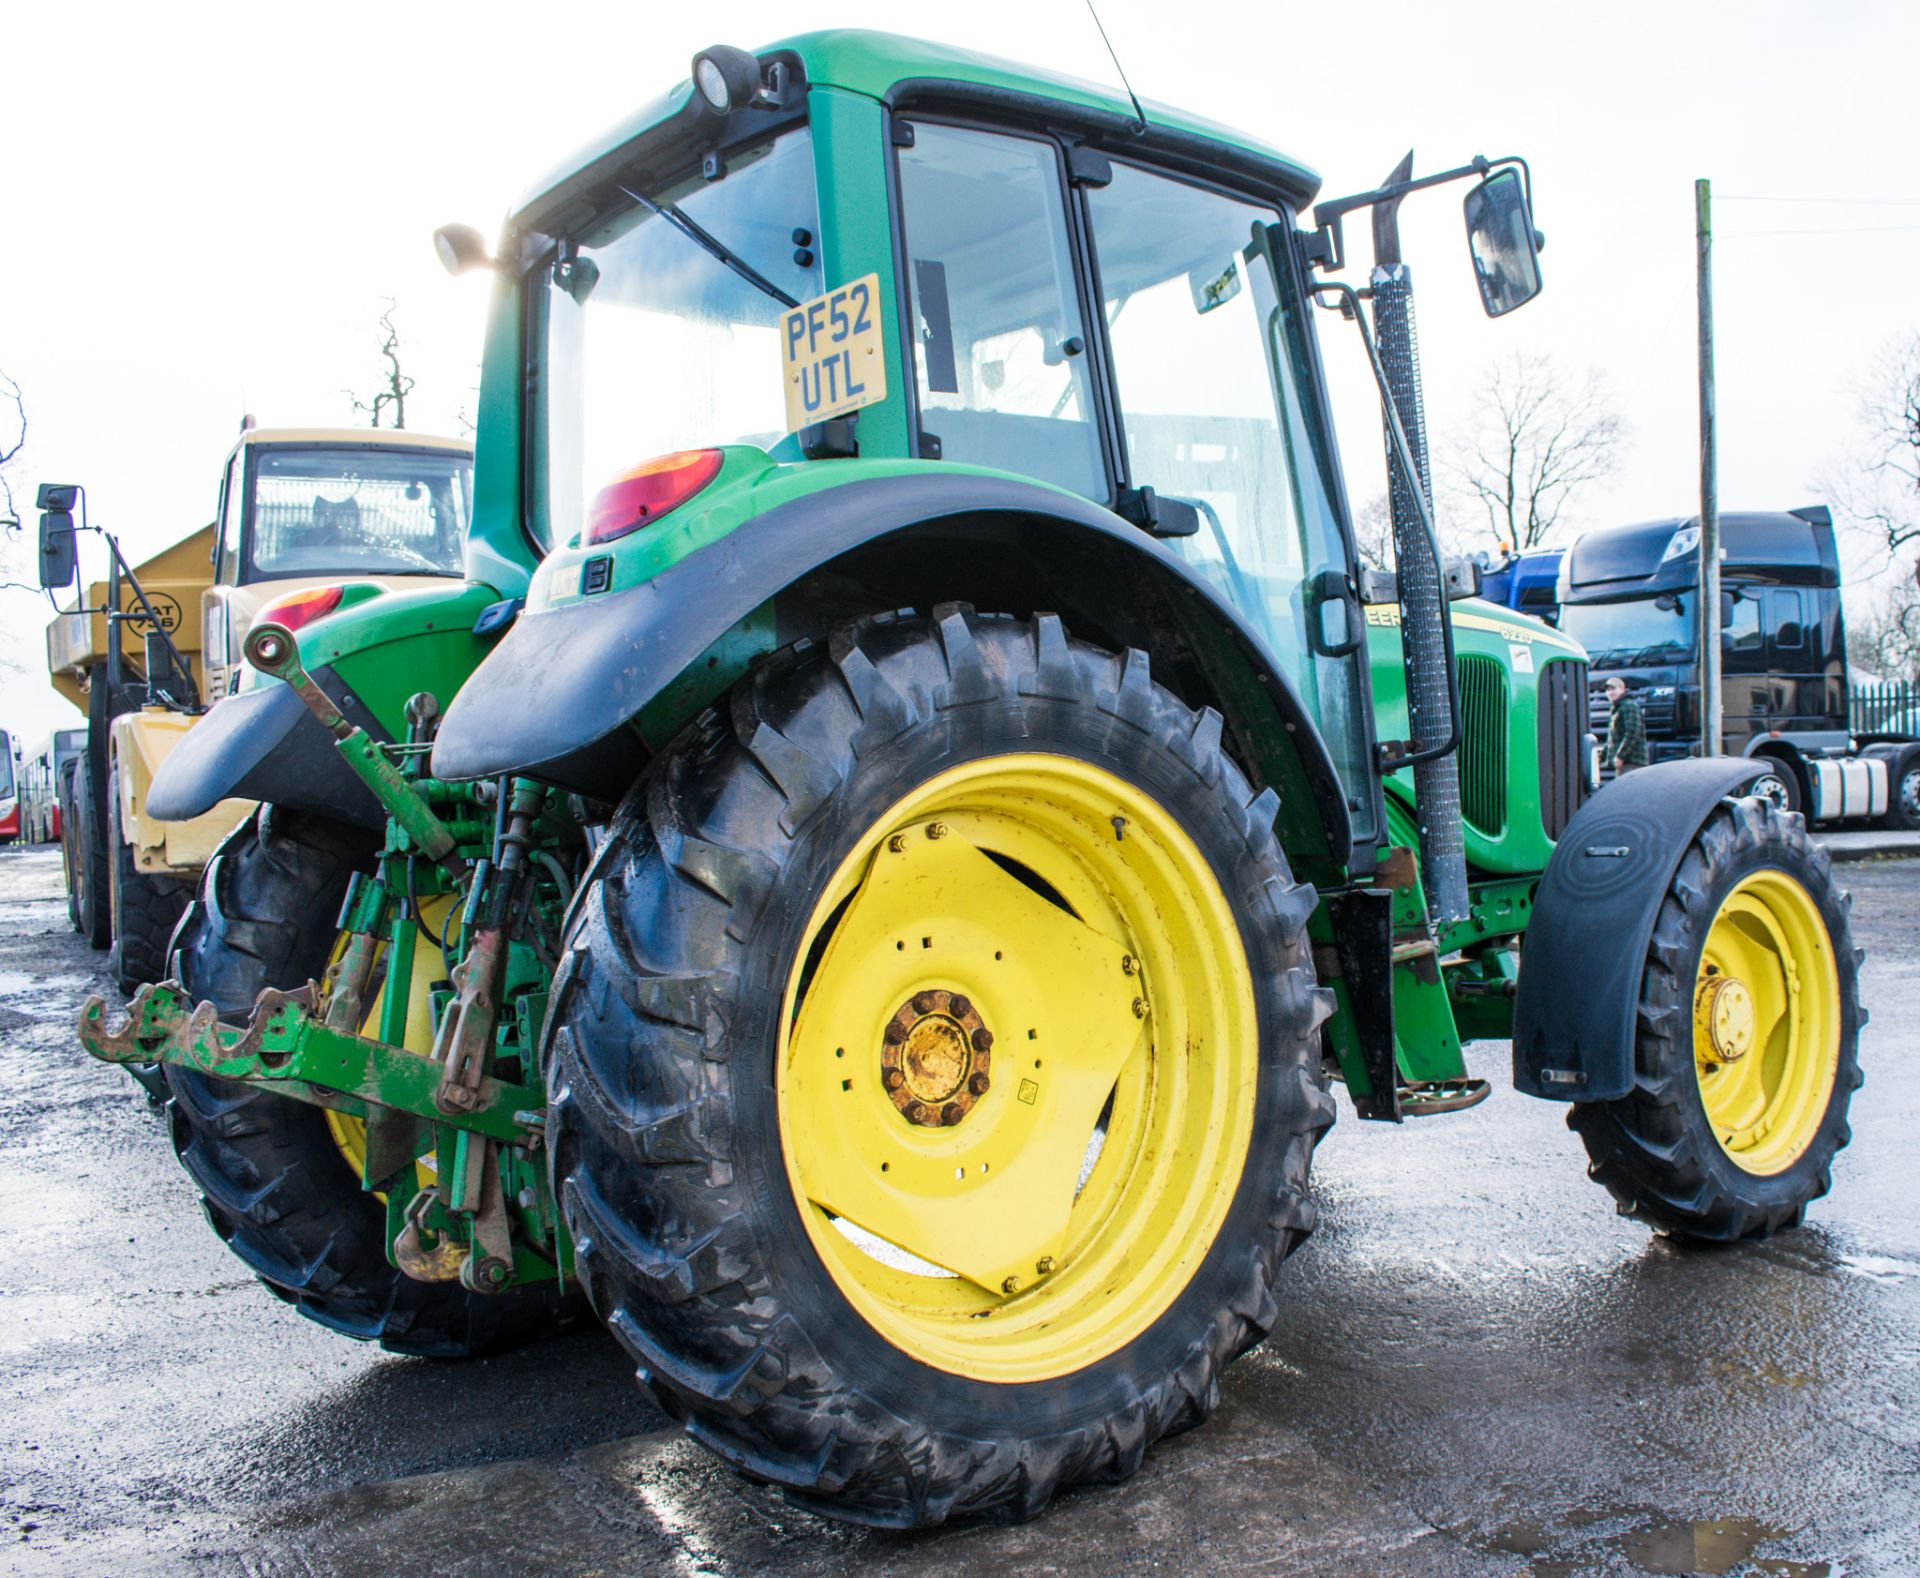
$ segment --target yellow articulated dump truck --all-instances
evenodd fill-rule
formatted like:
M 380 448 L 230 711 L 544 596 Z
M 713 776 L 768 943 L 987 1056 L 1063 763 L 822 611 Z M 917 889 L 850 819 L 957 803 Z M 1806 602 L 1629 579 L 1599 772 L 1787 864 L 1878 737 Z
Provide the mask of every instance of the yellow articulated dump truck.
M 95 947 L 112 949 L 111 969 L 125 992 L 164 976 L 169 936 L 221 841 L 271 794 L 227 799 L 192 820 L 164 820 L 147 809 L 148 789 L 161 762 L 243 680 L 242 641 L 263 612 L 292 629 L 351 601 L 410 590 L 461 574 L 472 492 L 472 447 L 463 441 L 408 432 L 374 433 L 364 429 L 265 429 L 247 423 L 221 473 L 215 520 L 139 565 L 129 565 L 112 534 L 86 524 L 83 487 L 48 483 L 39 491 L 41 583 L 56 592 L 78 584 L 77 532 L 92 532 L 107 544 L 108 570 L 49 625 L 47 639 L 51 684 L 87 715 L 86 750 L 62 788 L 61 833 L 74 925 Z

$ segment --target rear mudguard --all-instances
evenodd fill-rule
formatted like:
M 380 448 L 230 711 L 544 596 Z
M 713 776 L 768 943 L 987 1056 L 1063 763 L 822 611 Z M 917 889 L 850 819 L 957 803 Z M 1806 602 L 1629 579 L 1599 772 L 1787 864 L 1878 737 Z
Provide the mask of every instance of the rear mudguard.
M 331 736 L 288 685 L 275 681 L 222 699 L 167 757 L 154 776 L 147 798 L 148 814 L 163 821 L 185 820 L 202 815 L 223 799 L 237 797 L 316 812 L 370 828 L 384 827 L 386 813 L 336 750 Z M 387 731 L 325 665 L 309 671 L 348 719 L 382 742 L 391 739 Z
M 1515 1089 L 1538 1097 L 1584 1102 L 1620 1099 L 1633 1089 L 1636 1022 L 1642 971 L 1657 914 L 1689 844 L 1719 802 L 1742 792 L 1767 769 L 1758 759 L 1696 758 L 1635 770 L 1616 779 L 1578 809 L 1562 834 L 1539 885 L 1525 937 L 1514 1013 L 1513 1076 Z
M 1313 717 L 1248 624 L 1173 552 L 1111 512 L 1062 492 L 1010 478 L 931 469 L 845 482 L 772 507 L 635 586 L 523 614 L 448 708 L 435 741 L 435 776 L 469 780 L 517 770 L 606 801 L 618 801 L 648 758 L 647 744 L 633 725 L 647 707 L 741 621 L 772 606 L 779 640 L 820 634 L 854 579 L 836 572 L 885 562 L 884 584 L 904 602 L 923 604 L 963 596 L 997 612 L 1058 611 L 1075 632 L 1096 640 L 1103 629 L 1144 648 L 1182 640 L 1179 632 L 1132 627 L 1169 609 L 1189 628 L 1222 633 L 1234 679 L 1269 711 L 1275 735 L 1296 755 L 1333 863 L 1349 859 L 1352 838 L 1344 794 Z M 795 584 L 825 569 L 817 605 Z M 1184 653 L 1221 682 L 1212 654 Z M 1141 587 L 1153 593 L 1155 614 L 1143 613 Z

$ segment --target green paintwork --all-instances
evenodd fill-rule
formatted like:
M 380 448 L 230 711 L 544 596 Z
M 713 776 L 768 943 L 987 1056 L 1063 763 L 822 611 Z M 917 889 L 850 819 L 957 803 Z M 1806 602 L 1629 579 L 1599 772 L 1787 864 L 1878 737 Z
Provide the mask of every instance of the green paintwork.
M 120 1041 L 105 1030 L 105 1003 L 90 998 L 81 1020 L 81 1038 L 90 1054 L 107 1062 L 167 1062 L 217 1078 L 261 1084 L 291 1098 L 364 1117 L 369 1104 L 404 1111 L 435 1122 L 513 1144 L 524 1144 L 538 1131 L 516 1115 L 545 1109 L 545 1092 L 538 1087 L 484 1078 L 473 1110 L 450 1117 L 432 1102 L 439 1083 L 439 1065 L 414 1053 L 326 1026 L 301 1002 L 289 998 L 272 1005 L 250 1030 L 191 1017 L 193 1005 L 170 983 L 145 988 L 133 1004 L 134 1021 Z
M 1554 847 L 1540 824 L 1537 699 L 1540 676 L 1548 662 L 1560 659 L 1585 662 L 1585 650 L 1543 623 L 1479 599 L 1464 599 L 1451 605 L 1456 660 L 1484 659 L 1497 666 L 1507 688 L 1507 747 L 1497 769 L 1506 775 L 1498 790 L 1506 812 L 1502 827 L 1478 827 L 1470 816 L 1465 823 L 1465 849 L 1470 866 L 1485 873 L 1536 873 L 1544 869 Z M 1398 609 L 1390 605 L 1374 605 L 1366 609 L 1372 693 L 1380 739 L 1406 739 L 1408 731 Z M 1413 772 L 1404 768 L 1386 778 L 1388 795 L 1413 804 Z M 1532 672 L 1519 668 L 1517 654 L 1526 653 Z M 1470 753 L 1466 771 L 1475 769 Z

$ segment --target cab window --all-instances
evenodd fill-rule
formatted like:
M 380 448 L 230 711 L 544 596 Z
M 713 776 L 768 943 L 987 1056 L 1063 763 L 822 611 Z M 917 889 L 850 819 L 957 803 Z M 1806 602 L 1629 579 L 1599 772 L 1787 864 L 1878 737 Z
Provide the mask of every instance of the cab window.
M 1104 503 L 1112 495 L 1094 417 L 1087 339 L 1075 283 L 1059 149 L 1052 142 L 919 122 L 912 145 L 899 154 L 916 389 L 920 412 L 924 454 L 997 468 L 1046 481 Z
M 221 492 L 221 509 L 217 539 L 217 561 L 216 578 L 220 584 L 233 585 L 239 581 L 241 562 L 240 548 L 246 494 L 244 483 L 246 452 L 244 448 L 235 453 L 230 462 Z
M 461 573 L 471 493 L 472 458 L 456 451 L 295 446 L 254 449 L 249 527 L 249 579 L 362 574 L 453 575 Z

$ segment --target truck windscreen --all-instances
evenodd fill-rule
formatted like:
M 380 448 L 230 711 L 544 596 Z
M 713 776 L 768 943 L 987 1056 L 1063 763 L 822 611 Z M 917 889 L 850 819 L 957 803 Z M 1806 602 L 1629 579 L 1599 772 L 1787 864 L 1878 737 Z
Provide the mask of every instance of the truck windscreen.
M 296 447 L 260 449 L 255 456 L 248 556 L 251 580 L 314 575 L 460 574 L 471 490 L 472 459 L 456 451 Z
M 1694 611 L 1695 593 L 1689 591 L 1624 601 L 1566 604 L 1561 609 L 1560 630 L 1585 646 L 1597 666 L 1625 666 L 1691 661 L 1697 646 Z

